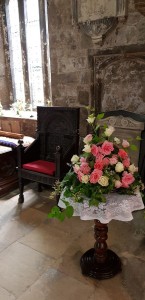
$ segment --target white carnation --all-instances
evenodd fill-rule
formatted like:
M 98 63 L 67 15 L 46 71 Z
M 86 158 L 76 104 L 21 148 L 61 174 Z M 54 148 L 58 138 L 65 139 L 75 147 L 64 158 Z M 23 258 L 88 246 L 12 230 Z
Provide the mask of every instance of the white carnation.
M 91 151 L 91 146 L 87 144 L 86 146 L 85 144 L 83 151 L 87 153 L 90 153 Z
M 116 144 L 120 144 L 121 142 L 119 138 L 115 137 L 114 138 L 114 142 L 115 140 Z

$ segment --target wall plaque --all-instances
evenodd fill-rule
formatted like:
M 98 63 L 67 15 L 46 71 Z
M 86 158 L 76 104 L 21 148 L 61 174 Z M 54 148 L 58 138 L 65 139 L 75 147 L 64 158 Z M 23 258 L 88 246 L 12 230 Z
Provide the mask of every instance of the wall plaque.
M 72 0 L 73 6 L 73 16 L 75 20 L 79 26 L 85 33 L 91 37 L 94 43 L 98 43 L 102 41 L 102 40 L 109 31 L 117 24 L 118 18 L 123 18 L 126 16 L 127 12 L 127 0 Z

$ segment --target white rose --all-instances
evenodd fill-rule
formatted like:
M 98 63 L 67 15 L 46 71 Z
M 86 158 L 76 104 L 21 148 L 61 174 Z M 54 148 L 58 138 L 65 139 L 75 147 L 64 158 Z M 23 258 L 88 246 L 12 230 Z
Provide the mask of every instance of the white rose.
M 87 175 L 83 175 L 81 180 L 83 184 L 84 183 L 87 184 L 89 180 L 89 176 Z
M 106 176 L 101 176 L 98 181 L 98 183 L 102 186 L 108 186 L 109 182 L 109 178 Z
M 83 151 L 87 153 L 90 153 L 91 151 L 91 146 L 87 144 L 86 146 L 85 144 Z
M 120 144 L 120 142 L 121 142 L 119 138 L 115 137 L 114 138 L 114 142 L 115 140 L 116 144 Z
M 105 129 L 104 134 L 108 137 L 112 135 L 112 134 L 115 130 L 116 129 L 112 126 L 107 126 L 109 127 Z
M 133 164 L 131 164 L 128 169 L 131 174 L 132 172 L 132 174 L 137 171 L 138 171 L 138 168 Z
M 123 171 L 124 171 L 124 167 L 122 163 L 120 162 L 118 162 L 115 167 L 115 171 L 119 173 Z
M 74 164 L 78 162 L 79 160 L 79 156 L 75 155 L 73 155 L 71 159 L 71 162 Z
M 90 114 L 92 115 L 89 115 L 87 121 L 89 124 L 93 124 L 95 120 L 95 118 L 94 114 Z

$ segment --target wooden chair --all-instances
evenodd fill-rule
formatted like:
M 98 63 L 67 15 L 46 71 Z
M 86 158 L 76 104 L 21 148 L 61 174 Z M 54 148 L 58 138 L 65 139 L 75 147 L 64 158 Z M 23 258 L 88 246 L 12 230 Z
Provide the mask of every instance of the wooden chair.
M 131 151 L 130 155 L 131 159 L 132 162 L 137 166 L 138 166 L 142 181 L 145 183 L 145 115 L 143 115 L 123 110 L 115 110 L 117 111 L 113 111 L 105 112 L 104 117 L 104 118 L 99 121 L 102 126 L 105 124 L 113 126 L 115 130 L 113 134 L 114 138 L 116 135 L 118 138 L 125 139 L 132 139 L 131 143 L 136 145 L 138 149 L 138 151 Z M 136 140 L 136 136 L 140 136 L 141 140 Z
M 28 180 L 33 181 L 38 183 L 39 191 L 41 191 L 41 184 L 51 186 L 58 180 L 61 180 L 68 171 L 71 158 L 73 154 L 78 154 L 79 142 L 79 114 L 80 110 L 79 108 L 61 107 L 37 107 L 37 137 L 31 145 L 26 149 L 24 149 L 22 141 L 19 141 L 18 152 L 18 174 L 20 194 L 19 195 L 19 203 L 24 203 L 24 197 L 23 193 L 25 181 Z

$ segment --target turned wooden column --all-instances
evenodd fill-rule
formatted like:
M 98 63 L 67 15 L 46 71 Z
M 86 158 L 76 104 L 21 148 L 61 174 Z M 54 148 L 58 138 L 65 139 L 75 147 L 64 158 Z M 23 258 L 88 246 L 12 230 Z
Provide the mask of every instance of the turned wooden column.
M 108 249 L 106 240 L 107 242 L 108 234 L 107 236 L 108 230 L 108 224 L 103 224 L 98 220 L 94 220 L 94 235 L 96 242 L 95 240 L 94 248 L 92 248 L 85 252 L 82 256 L 80 260 L 80 264 L 82 272 L 82 274 L 91 277 L 98 279 L 106 279 L 110 278 L 114 276 L 121 271 L 121 263 L 120 259 L 113 251 Z
M 94 236 L 96 241 L 94 247 L 95 250 L 94 254 L 97 262 L 100 263 L 104 263 L 107 257 L 107 248 L 108 250 L 106 239 L 107 241 L 108 235 L 107 236 L 108 230 L 108 224 L 103 224 L 99 221 L 98 220 L 94 220 Z

